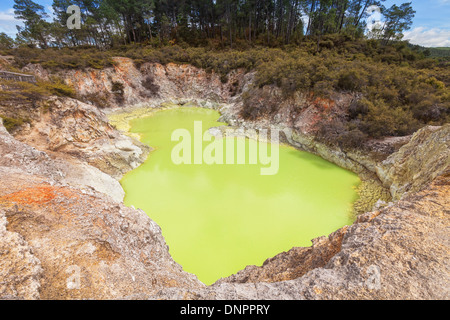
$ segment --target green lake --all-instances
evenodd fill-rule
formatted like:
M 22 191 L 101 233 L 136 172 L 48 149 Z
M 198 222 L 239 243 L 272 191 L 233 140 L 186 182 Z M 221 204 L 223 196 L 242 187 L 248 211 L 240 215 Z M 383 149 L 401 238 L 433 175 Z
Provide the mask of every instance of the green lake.
M 313 238 L 329 234 L 344 226 L 353 224 L 352 205 L 357 198 L 356 188 L 360 181 L 358 176 L 316 156 L 284 145 L 279 146 L 279 169 L 276 175 L 261 175 L 261 164 L 175 164 L 172 160 L 172 150 L 180 141 L 171 141 L 172 132 L 183 127 L 193 133 L 195 121 L 202 121 L 203 130 L 225 124 L 218 122 L 219 112 L 201 108 L 181 107 L 165 110 L 156 111 L 150 116 L 130 121 L 131 132 L 140 134 L 142 142 L 154 148 L 144 164 L 125 175 L 121 182 L 126 194 L 124 204 L 142 209 L 161 227 L 171 255 L 185 270 L 198 276 L 199 280 L 208 285 L 222 277 L 226 277 L 250 265 L 260 265 L 268 258 L 297 246 L 310 246 Z M 257 141 L 245 139 L 246 147 Z M 210 143 L 204 142 L 203 148 Z

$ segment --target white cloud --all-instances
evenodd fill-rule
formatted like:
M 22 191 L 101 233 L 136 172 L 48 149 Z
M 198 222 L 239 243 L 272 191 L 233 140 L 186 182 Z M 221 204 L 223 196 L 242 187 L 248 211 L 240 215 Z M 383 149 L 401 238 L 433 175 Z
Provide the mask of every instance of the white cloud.
M 15 9 L 11 8 L 5 11 L 0 11 L 0 32 L 3 32 L 14 38 L 17 31 L 16 25 L 22 25 L 21 21 L 16 20 L 14 14 L 14 10 Z
M 11 21 L 15 20 L 14 14 L 14 10 L 15 9 L 11 8 L 4 11 L 0 11 L 0 20 L 5 21 Z
M 55 12 L 52 6 L 50 5 L 45 8 L 47 9 L 46 11 L 47 15 L 48 13 L 49 19 L 47 19 L 47 20 L 55 18 Z
M 450 30 L 441 29 L 435 28 L 429 29 L 422 27 L 416 27 L 410 31 L 404 32 L 404 39 L 409 40 L 411 44 L 416 44 L 427 47 L 450 47 Z
M 19 20 L 15 19 L 14 11 L 13 7 L 3 11 L 0 11 L 0 33 L 3 32 L 10 36 L 10 37 L 15 38 L 15 37 L 17 33 L 17 25 L 22 26 L 23 26 L 23 22 Z M 47 6 L 46 11 L 49 16 L 48 21 L 51 21 L 54 17 L 54 11 L 52 7 L 53 6 Z

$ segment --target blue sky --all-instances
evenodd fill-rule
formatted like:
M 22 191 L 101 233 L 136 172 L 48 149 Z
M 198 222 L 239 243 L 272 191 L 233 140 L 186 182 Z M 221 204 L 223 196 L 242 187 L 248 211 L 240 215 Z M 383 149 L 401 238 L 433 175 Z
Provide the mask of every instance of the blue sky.
M 405 2 L 412 1 L 416 13 L 411 30 L 405 32 L 405 39 L 409 40 L 413 43 L 431 47 L 450 47 L 450 0 L 386 0 L 385 5 L 388 6 L 395 4 L 399 5 Z M 21 23 L 14 19 L 13 6 L 14 0 L 0 0 L 0 32 L 4 32 L 14 37 L 16 32 L 16 25 Z M 35 0 L 35 2 L 43 5 L 46 9 L 47 13 L 51 13 L 51 5 L 54 0 Z

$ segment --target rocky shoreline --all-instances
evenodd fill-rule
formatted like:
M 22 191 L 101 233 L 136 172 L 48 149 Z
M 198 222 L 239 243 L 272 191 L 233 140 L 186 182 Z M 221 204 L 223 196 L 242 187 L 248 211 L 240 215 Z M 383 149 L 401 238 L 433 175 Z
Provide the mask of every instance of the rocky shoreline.
M 317 107 L 298 95 L 293 101 L 281 101 L 282 107 L 279 115 L 258 121 L 244 121 L 238 116 L 243 106 L 241 95 L 250 90 L 253 76 L 237 70 L 229 75 L 227 83 L 221 83 L 219 75 L 188 66 L 146 64 L 137 69 L 129 59 L 116 58 L 117 66 L 113 69 L 68 72 L 59 75 L 75 86 L 80 96 L 103 95 L 110 105 L 117 103 L 117 97 L 111 90 L 114 80 L 124 83 L 124 95 L 119 99 L 133 111 L 123 120 L 109 110 L 102 111 L 92 105 L 68 98 L 51 98 L 37 120 L 13 137 L 0 125 L 0 168 L 2 179 L 0 190 L 0 299 L 378 299 L 449 299 L 449 209 L 450 125 L 424 128 L 402 143 L 402 147 L 380 161 L 358 152 L 345 152 L 318 142 L 311 133 Z M 223 120 L 234 126 L 291 130 L 291 144 L 359 174 L 363 179 L 361 194 L 365 197 L 355 210 L 361 214 L 353 225 L 341 229 L 329 236 L 315 239 L 311 248 L 296 248 L 269 259 L 260 267 L 250 266 L 234 275 L 207 287 L 185 271 L 171 258 L 160 229 L 144 212 L 123 206 L 121 189 L 118 179 L 144 161 L 150 150 L 134 138 L 124 135 L 129 118 L 142 115 L 165 102 L 169 104 L 191 104 L 220 110 Z M 293 106 L 303 105 L 301 116 L 293 119 L 291 112 Z M 141 85 L 147 77 L 152 77 L 154 91 Z M 277 96 L 276 88 L 265 87 L 257 90 Z M 348 97 L 337 97 L 335 109 L 341 108 Z M 31 65 L 26 70 L 38 70 L 39 76 L 46 76 L 46 71 Z M 114 125 L 109 124 L 105 112 Z

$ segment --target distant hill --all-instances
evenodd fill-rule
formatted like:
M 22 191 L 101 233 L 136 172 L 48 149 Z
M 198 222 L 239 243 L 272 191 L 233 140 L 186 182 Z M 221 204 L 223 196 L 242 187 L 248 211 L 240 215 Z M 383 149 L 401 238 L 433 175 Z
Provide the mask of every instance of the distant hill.
M 430 51 L 430 56 L 433 57 L 450 57 L 450 47 L 440 47 L 438 48 L 429 48 L 425 49 Z
M 414 45 L 410 44 L 410 47 L 414 49 L 422 52 L 427 56 L 433 58 L 442 58 L 446 60 L 450 59 L 450 47 L 433 47 L 435 48 L 428 47 L 430 48 L 417 45 Z

